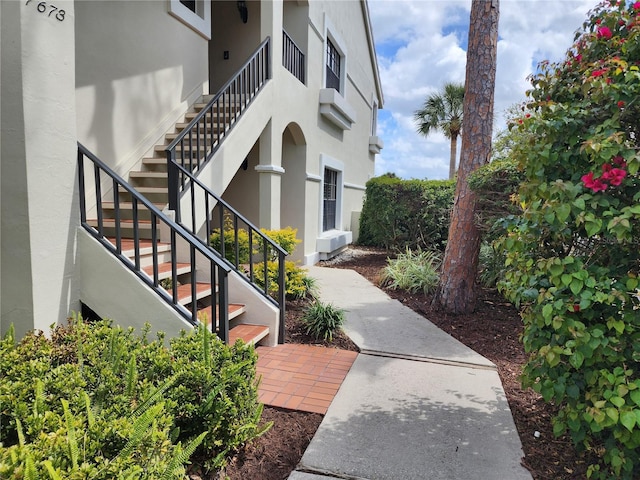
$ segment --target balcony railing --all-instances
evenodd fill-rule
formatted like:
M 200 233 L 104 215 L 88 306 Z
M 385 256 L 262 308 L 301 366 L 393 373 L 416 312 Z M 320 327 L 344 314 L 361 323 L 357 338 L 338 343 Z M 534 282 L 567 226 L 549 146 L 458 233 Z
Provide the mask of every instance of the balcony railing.
M 283 29 L 283 66 L 298 79 L 301 83 L 305 84 L 305 55 L 286 32 Z

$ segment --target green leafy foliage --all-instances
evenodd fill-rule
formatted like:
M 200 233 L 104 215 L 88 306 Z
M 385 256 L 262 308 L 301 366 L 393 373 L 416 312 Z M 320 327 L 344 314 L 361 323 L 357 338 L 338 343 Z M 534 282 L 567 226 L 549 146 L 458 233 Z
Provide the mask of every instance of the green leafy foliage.
M 327 304 L 317 301 L 315 301 L 306 308 L 303 314 L 302 320 L 305 326 L 307 334 L 314 335 L 317 339 L 321 339 L 331 341 L 336 333 L 341 329 L 345 319 L 345 311 L 336 307 L 331 304 Z
M 500 281 L 504 279 L 505 271 L 505 255 L 503 251 L 493 246 L 493 244 L 486 241 L 481 242 L 479 254 L 479 261 L 478 280 L 481 285 L 487 288 L 495 288 Z
M 250 258 L 251 250 L 249 243 L 249 235 L 246 229 L 240 228 L 234 229 L 234 223 L 230 216 L 225 216 L 223 229 L 214 229 L 211 234 L 209 240 L 211 247 L 218 252 L 222 252 L 223 239 L 224 241 L 224 257 L 230 262 L 235 265 L 239 265 L 248 263 Z
M 440 181 L 402 180 L 392 175 L 385 175 L 369 180 L 366 185 L 365 199 L 360 220 L 360 230 L 358 242 L 363 245 L 383 247 L 392 250 L 402 251 L 406 248 L 415 248 L 444 250 L 448 233 L 450 213 L 453 203 L 455 184 L 452 180 Z
M 469 187 L 476 193 L 477 199 L 476 209 L 477 225 L 482 231 L 485 239 L 489 241 L 498 237 L 505 231 L 500 228 L 496 230 L 496 223 L 503 218 L 519 213 L 519 207 L 512 199 L 517 193 L 524 176 L 513 158 L 496 159 L 480 167 L 473 172 L 469 174 L 468 181 Z
M 291 227 L 287 227 L 283 229 L 273 230 L 261 229 L 262 232 L 275 242 L 290 255 L 294 252 L 295 248 L 302 241 L 297 238 L 297 230 Z M 274 261 L 277 257 L 272 254 L 270 258 Z
M 147 339 L 148 329 L 138 336 L 131 330 L 112 326 L 108 320 L 90 324 L 76 317 L 66 326 L 57 327 L 49 338 L 32 332 L 16 343 L 11 330 L 0 342 L 0 425 L 3 443 L 0 447 L 0 478 L 130 478 L 134 479 L 183 478 L 185 464 L 194 452 L 211 468 L 218 468 L 224 465 L 229 454 L 270 426 L 258 426 L 263 407 L 257 402 L 256 357 L 253 347 L 241 343 L 228 347 L 204 327 L 171 340 L 168 348 L 162 334 L 154 341 Z
M 556 434 L 569 433 L 577 446 L 591 450 L 600 460 L 588 468 L 589 478 L 640 479 L 640 294 L 640 245 L 640 194 L 638 141 L 640 132 L 640 4 L 622 1 L 603 4 L 590 13 L 565 60 L 558 64 L 543 64 L 532 79 L 533 89 L 529 91 L 528 113 L 511 125 L 522 132 L 524 141 L 514 146 L 513 153 L 526 178 L 518 196 L 522 214 L 510 222 L 507 236 L 498 243 L 506 254 L 507 271 L 501 288 L 513 302 L 521 306 L 525 327 L 523 341 L 530 358 L 524 370 L 524 383 L 561 407 L 553 427 Z
M 287 299 L 299 299 L 316 296 L 317 285 L 314 279 L 308 275 L 306 270 L 298 266 L 292 261 L 285 261 L 284 265 L 285 283 L 285 294 Z M 270 295 L 276 296 L 278 292 L 278 262 L 274 261 L 267 261 L 267 267 L 266 280 L 268 283 L 268 291 Z M 256 282 L 261 288 L 265 288 L 265 276 L 264 263 L 260 263 L 255 266 L 254 273 Z
M 381 284 L 392 289 L 399 289 L 408 291 L 413 293 L 420 292 L 427 294 L 435 290 L 438 284 L 439 278 L 438 270 L 441 263 L 441 258 L 439 253 L 433 251 L 423 250 L 412 251 L 408 247 L 404 253 L 400 254 L 394 259 L 387 259 L 387 265 L 383 270 L 381 276 Z

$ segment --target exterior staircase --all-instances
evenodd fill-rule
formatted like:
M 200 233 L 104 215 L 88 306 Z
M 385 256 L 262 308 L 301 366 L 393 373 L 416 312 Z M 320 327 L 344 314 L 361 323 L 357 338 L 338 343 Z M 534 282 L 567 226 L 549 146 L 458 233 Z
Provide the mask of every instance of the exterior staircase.
M 172 132 L 165 134 L 164 142 L 155 146 L 150 156 L 142 159 L 139 170 L 128 172 L 128 183 L 80 144 L 78 152 L 80 187 L 81 219 L 83 227 L 191 324 L 206 324 L 223 339 L 231 343 L 240 338 L 247 343 L 257 343 L 271 334 L 281 343 L 284 338 L 284 252 L 217 195 L 197 180 L 196 176 L 200 168 L 211 159 L 227 133 L 268 79 L 266 64 L 269 43 L 267 38 L 251 58 L 217 95 L 203 97 L 191 107 Z M 247 228 L 264 253 L 263 260 L 251 259 L 247 273 L 242 266 L 225 259 L 225 251 L 216 252 L 208 245 L 212 210 L 217 204 L 221 226 L 223 215 L 233 215 L 237 235 L 237 228 Z M 232 275 L 255 289 L 239 289 L 262 297 L 261 302 L 269 302 L 279 310 L 279 320 L 264 322 L 279 326 L 274 333 L 267 325 L 251 324 L 243 319 L 249 308 L 245 303 L 228 303 L 229 282 Z M 206 198 L 206 213 L 204 238 L 200 238 L 195 230 L 197 222 L 190 213 L 184 224 L 180 223 L 180 206 L 176 200 L 185 187 L 202 189 Z M 265 276 L 264 287 L 259 287 L 254 276 L 254 264 L 263 261 L 266 273 L 267 253 L 279 255 L 280 269 L 278 298 L 274 299 Z M 93 218 L 87 218 L 85 182 L 95 189 L 95 208 Z M 102 190 L 110 188 L 104 177 L 111 177 L 111 199 L 103 199 Z M 87 181 L 86 158 L 93 162 L 94 176 Z M 192 203 L 192 213 L 197 210 Z M 254 306 L 257 302 L 247 299 Z
M 157 220 L 153 226 L 151 210 L 135 207 L 131 194 L 124 186 L 118 186 L 118 201 L 101 201 L 103 233 L 115 247 L 117 240 L 115 231 L 119 229 L 122 254 L 134 262 L 136 258 L 135 239 L 137 235 L 139 244 L 138 262 L 141 269 L 153 282 L 154 276 L 154 266 L 153 257 L 158 258 L 157 271 L 157 282 L 171 295 L 174 280 L 176 284 L 177 303 L 190 311 L 194 311 L 194 301 L 198 320 L 213 329 L 212 318 L 216 321 L 220 316 L 212 301 L 212 296 L 218 294 L 217 287 L 214 292 L 208 282 L 198 282 L 189 262 L 175 262 L 175 277 L 171 260 L 173 255 L 170 241 L 157 241 L 155 253 L 153 247 L 153 231 L 157 231 L 161 228 Z M 204 96 L 190 110 L 185 116 L 185 121 L 178 122 L 175 126 L 175 131 L 165 135 L 165 143 L 156 145 L 153 150 L 153 156 L 142 159 L 141 169 L 129 172 L 129 184 L 138 192 L 144 195 L 161 212 L 168 206 L 168 175 L 165 149 L 189 124 L 206 105 L 212 96 Z M 268 326 L 239 323 L 247 307 L 239 303 L 230 303 L 227 307 L 230 326 L 228 342 L 233 343 L 240 338 L 246 343 L 257 343 L 269 334 Z M 201 126 L 208 131 L 215 132 L 224 127 L 218 121 L 224 121 L 235 108 L 233 103 L 227 103 L 225 112 L 212 116 L 207 116 Z M 206 151 L 201 146 L 200 150 L 194 149 L 194 161 L 186 163 L 191 171 L 197 170 L 195 154 L 206 155 Z M 96 229 L 99 225 L 99 219 L 89 219 L 87 223 Z M 193 290 L 197 293 L 194 299 Z M 210 133 L 207 138 L 212 138 Z

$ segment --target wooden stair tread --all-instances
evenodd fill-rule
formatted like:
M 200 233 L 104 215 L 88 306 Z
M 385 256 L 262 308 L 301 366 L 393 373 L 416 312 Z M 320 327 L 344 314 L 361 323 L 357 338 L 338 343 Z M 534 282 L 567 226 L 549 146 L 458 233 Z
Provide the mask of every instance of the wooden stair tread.
M 165 172 L 142 171 L 141 171 L 131 171 L 130 173 L 129 171 L 129 176 L 135 178 L 167 178 L 167 173 Z
M 121 201 L 118 206 L 122 209 L 128 210 L 133 208 L 133 202 Z M 115 202 L 111 201 L 102 201 L 102 209 L 115 209 Z M 162 211 L 167 205 L 166 203 L 154 203 L 153 205 L 157 208 Z M 143 208 L 141 209 L 147 208 L 142 204 L 138 202 L 138 209 Z M 164 175 L 166 176 L 166 172 Z
M 158 264 L 158 274 L 160 279 L 169 278 L 171 275 L 172 267 L 170 262 Z M 185 273 L 191 272 L 191 267 L 189 263 L 176 263 L 176 274 L 179 275 Z M 141 269 L 151 277 L 153 277 L 153 265 L 149 265 Z
M 216 308 L 216 316 L 212 315 L 212 305 L 198 310 L 198 319 L 202 322 L 210 326 L 212 318 L 218 318 L 217 305 Z M 243 304 L 239 304 L 230 303 L 228 306 L 228 316 L 230 320 L 240 315 L 246 311 L 246 306 Z M 207 322 L 204 322 L 204 315 L 206 315 Z
M 138 222 L 138 228 L 141 230 L 151 230 L 151 221 L 139 219 Z M 129 219 L 120 219 L 120 227 L 129 229 L 133 228 L 133 220 Z M 115 219 L 103 218 L 102 222 L 104 227 L 113 228 L 117 225 Z M 91 227 L 98 228 L 98 219 L 88 219 L 87 222 Z
M 122 253 L 127 256 L 132 257 L 135 253 L 135 244 L 133 239 L 127 238 L 121 238 L 121 243 Z M 140 255 L 145 255 L 153 253 L 153 244 L 152 240 L 146 239 L 140 239 L 139 242 Z M 167 252 L 171 250 L 171 246 L 169 243 L 157 242 L 156 247 L 158 253 Z M 117 242 L 115 237 L 106 237 L 109 242 L 116 247 Z
M 239 324 L 230 330 L 229 335 L 228 344 L 232 345 L 239 339 L 243 340 L 246 343 L 256 343 L 269 334 L 269 329 L 266 325 L 243 324 Z
M 191 283 L 187 283 L 178 286 L 177 290 L 178 298 L 178 302 L 182 305 L 186 305 L 192 303 L 191 287 Z M 196 300 L 209 296 L 212 292 L 211 285 L 208 283 L 196 282 Z M 172 292 L 172 289 L 166 289 L 171 296 Z
M 135 191 L 136 190 L 141 193 L 168 193 L 168 187 L 148 187 L 143 186 L 139 187 L 135 187 Z M 120 187 L 119 192 L 123 193 L 127 193 L 127 189 Z

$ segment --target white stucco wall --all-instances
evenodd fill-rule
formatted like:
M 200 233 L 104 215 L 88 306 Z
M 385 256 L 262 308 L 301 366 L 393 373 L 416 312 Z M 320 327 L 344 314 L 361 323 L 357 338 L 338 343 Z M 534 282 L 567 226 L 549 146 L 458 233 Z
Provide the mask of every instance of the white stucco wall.
M 1 33 L 2 63 L 1 96 L 2 100 L 1 179 L 1 248 L 2 279 L 1 302 L 1 327 L 4 332 L 13 322 L 18 336 L 33 328 L 48 332 L 49 326 L 65 319 L 72 309 L 78 309 L 79 288 L 77 272 L 75 268 L 75 230 L 79 222 L 77 205 L 74 69 L 74 2 L 62 0 L 55 5 L 63 12 L 38 11 L 36 2 L 1 2 Z
M 286 105 L 281 115 L 277 109 L 273 119 L 274 128 L 282 131 L 291 120 L 300 125 L 306 141 L 305 150 L 305 217 L 303 226 L 297 226 L 304 235 L 304 261 L 311 264 L 317 259 L 316 240 L 321 234 L 321 168 L 323 156 L 334 158 L 343 164 L 342 180 L 345 187 L 342 191 L 342 204 L 340 229 L 350 231 L 352 212 L 361 210 L 365 184 L 374 174 L 375 157 L 369 151 L 373 102 L 376 97 L 375 68 L 371 61 L 361 2 L 347 2 L 315 1 L 299 8 L 308 12 L 308 44 L 304 46 L 306 50 L 307 70 L 306 88 L 285 71 L 277 90 L 275 105 Z M 348 130 L 341 130 L 318 113 L 320 89 L 324 88 L 324 82 L 326 38 L 328 29 L 333 36 L 339 38 L 346 53 L 346 76 L 342 95 L 348 106 L 354 113 L 355 121 Z M 283 193 L 294 194 L 297 188 L 287 185 L 283 187 Z M 287 4 L 288 17 L 296 17 L 292 4 Z M 297 181 L 296 176 L 288 177 L 286 170 L 282 180 L 285 184 L 290 180 Z M 274 69 L 283 69 L 278 60 L 274 58 Z M 287 204 L 291 200 L 283 196 L 283 202 Z
M 161 1 L 76 1 L 76 91 L 78 140 L 123 176 L 131 169 L 154 144 L 161 140 L 163 136 L 204 90 L 208 93 L 208 41 L 169 13 L 169 2 Z

